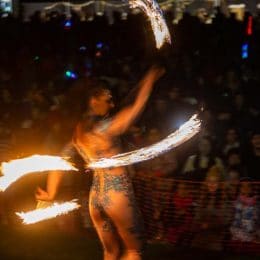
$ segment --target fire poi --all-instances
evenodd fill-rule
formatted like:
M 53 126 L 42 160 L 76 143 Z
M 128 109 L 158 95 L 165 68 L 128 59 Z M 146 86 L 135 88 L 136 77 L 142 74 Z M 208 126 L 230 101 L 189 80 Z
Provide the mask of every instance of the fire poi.
M 97 161 L 92 162 L 86 167 L 93 168 L 108 168 L 128 165 L 151 159 L 172 149 L 182 144 L 194 136 L 200 131 L 201 123 L 196 114 L 194 115 L 177 130 L 159 142 L 150 146 L 126 153 L 119 154 L 110 158 L 103 158 Z M 0 189 L 3 191 L 14 182 L 26 174 L 34 172 L 43 172 L 55 170 L 66 171 L 76 171 L 78 170 L 63 158 L 57 156 L 39 155 L 34 155 L 29 157 L 2 163 L 2 172 L 4 176 L 0 177 Z M 80 207 L 75 201 L 65 202 L 61 204 L 54 203 L 50 206 L 43 209 L 37 209 L 26 213 L 22 212 L 16 214 L 23 219 L 23 224 L 29 224 L 44 220 L 45 219 L 49 219 L 76 209 Z
M 109 158 L 103 158 L 99 160 L 90 162 L 86 167 L 95 169 L 96 168 L 108 168 L 128 165 L 151 159 L 172 149 L 180 145 L 191 138 L 199 132 L 201 124 L 196 115 L 194 115 L 176 131 L 161 141 L 150 146 L 129 152 L 116 155 Z M 43 172 L 56 170 L 63 171 L 76 171 L 78 170 L 62 157 L 43 155 L 33 155 L 33 156 L 21 159 L 13 160 L 9 162 L 2 163 L 1 168 L 3 175 L 0 179 L 0 191 L 4 191 L 7 187 L 26 174 L 36 172 Z M 171 43 L 171 39 L 169 31 L 158 3 L 154 0 L 130 0 L 129 3 L 131 8 L 139 8 L 144 12 L 145 12 L 151 23 L 151 25 L 155 38 L 156 46 L 159 50 L 165 42 Z M 72 201 L 59 204 L 60 203 L 53 203 L 49 206 L 45 208 L 40 208 L 28 212 L 15 213 L 22 218 L 24 224 L 31 224 L 45 219 L 49 219 L 76 209 L 80 207 L 74 199 Z
M 165 42 L 171 43 L 171 37 L 166 23 L 164 19 L 162 11 L 159 6 L 157 2 L 154 0 L 130 0 L 129 3 L 131 8 L 140 8 L 146 15 L 150 21 L 151 25 L 154 35 L 156 43 L 156 49 L 160 49 Z
M 80 206 L 77 202 L 77 200 L 72 200 L 72 201 L 61 203 L 54 203 L 50 206 L 45 208 L 41 208 L 27 212 L 22 212 L 18 213 L 17 211 L 16 215 L 17 215 L 22 219 L 24 224 L 32 224 L 41 221 L 49 219 L 56 217 L 60 215 L 66 214 L 71 211 L 78 209 Z

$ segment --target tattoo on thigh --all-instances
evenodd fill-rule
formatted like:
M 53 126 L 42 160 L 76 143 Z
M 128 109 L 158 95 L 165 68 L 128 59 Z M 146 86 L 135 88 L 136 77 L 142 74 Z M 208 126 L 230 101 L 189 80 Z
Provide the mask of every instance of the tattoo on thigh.
M 102 176 L 104 176 L 104 193 L 106 193 L 109 191 L 114 191 L 128 193 L 129 189 L 129 187 L 131 184 L 126 174 L 117 175 L 113 175 L 106 173 Z
M 102 231 L 105 232 L 115 231 L 114 230 L 114 228 L 112 223 L 110 219 L 108 217 L 107 220 L 106 218 L 102 227 Z
M 92 184 L 91 190 L 97 192 L 97 193 L 100 192 L 100 178 L 98 174 L 94 174 Z
M 100 202 L 97 195 L 93 195 L 91 199 L 90 204 L 93 208 L 100 210 L 101 206 L 100 207 Z
M 114 228 L 112 220 L 110 218 L 106 213 L 103 208 L 100 207 L 100 215 L 101 217 L 104 222 L 102 226 L 102 231 L 106 232 L 113 231 L 116 229 Z

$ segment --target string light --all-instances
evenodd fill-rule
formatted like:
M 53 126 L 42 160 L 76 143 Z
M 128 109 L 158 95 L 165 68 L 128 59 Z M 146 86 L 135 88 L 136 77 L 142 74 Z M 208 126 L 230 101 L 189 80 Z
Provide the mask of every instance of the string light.
M 105 1 L 98 1 L 92 0 L 94 1 L 90 1 L 80 4 L 75 4 L 68 2 L 58 2 L 48 6 L 44 7 L 45 10 L 49 10 L 54 8 L 60 5 L 72 7 L 73 8 L 79 10 L 84 7 L 94 4 L 95 2 L 99 2 L 101 4 L 105 6 L 117 8 L 129 7 L 129 3 L 116 3 Z M 164 7 L 168 5 L 168 6 L 172 4 L 175 1 L 173 0 L 167 0 L 159 4 L 160 7 Z
M 80 8 L 85 7 L 94 3 L 96 1 L 88 1 L 90 2 L 86 2 L 82 4 L 75 4 L 67 2 L 58 2 L 53 4 L 49 6 L 44 7 L 45 10 L 49 10 L 54 8 L 60 5 L 67 6 L 75 8 Z

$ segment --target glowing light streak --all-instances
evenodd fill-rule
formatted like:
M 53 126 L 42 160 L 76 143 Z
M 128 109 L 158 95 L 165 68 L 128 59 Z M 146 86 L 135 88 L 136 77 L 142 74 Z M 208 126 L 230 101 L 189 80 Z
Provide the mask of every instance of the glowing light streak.
M 49 6 L 47 6 L 43 9 L 48 10 L 49 10 L 54 8 L 60 5 L 62 5 L 68 7 L 80 8 L 90 5 L 94 3 L 94 1 L 88 1 L 90 2 L 86 2 L 82 4 L 75 4 L 68 2 L 58 2 L 53 4 Z
M 171 43 L 171 39 L 169 31 L 165 21 L 163 17 L 162 11 L 159 6 L 157 2 L 154 0 L 130 0 L 129 3 L 131 8 L 139 8 L 146 14 L 150 21 L 155 38 L 156 42 L 156 46 L 159 50 L 162 46 L 165 42 Z
M 45 10 L 49 10 L 54 8 L 57 6 L 61 5 L 69 7 L 71 7 L 78 10 L 83 7 L 91 5 L 95 3 L 95 1 L 87 1 L 87 2 L 80 4 L 75 4 L 68 2 L 58 2 L 45 7 L 44 8 Z M 127 3 L 116 3 L 116 1 L 112 2 L 114 1 L 108 2 L 110 1 L 99 1 L 101 4 L 109 7 L 120 8 L 124 7 L 128 7 L 130 5 Z M 168 6 L 174 2 L 176 0 L 167 0 L 158 4 L 160 5 L 158 6 L 165 7 L 163 6 Z
M 70 7 L 78 10 L 83 7 L 85 7 L 91 5 L 95 3 L 95 1 L 87 1 L 87 2 L 80 4 L 75 4 L 68 2 L 58 2 L 51 5 L 47 6 L 43 9 L 48 10 L 49 10 L 54 8 L 60 5 L 67 6 L 65 7 Z M 115 3 L 104 1 L 99 1 L 99 3 L 106 6 L 120 8 L 124 7 L 128 7 L 129 5 L 128 3 L 124 3 L 120 4 L 121 3 Z
M 200 131 L 201 123 L 196 114 L 194 115 L 177 130 L 161 141 L 153 145 L 126 153 L 116 155 L 110 158 L 105 158 L 92 162 L 87 166 L 90 168 L 106 168 L 123 166 L 151 159 L 174 148 L 188 140 Z M 51 170 L 78 170 L 68 162 L 60 157 L 56 156 L 38 155 L 33 155 L 33 156 L 22 159 L 13 160 L 8 163 L 2 163 L 2 171 L 4 176 L 0 178 L 0 190 L 4 190 L 12 183 L 27 173 Z M 67 213 L 80 207 L 80 205 L 76 203 L 76 199 L 71 201 L 58 204 L 60 203 L 54 203 L 53 205 L 26 212 L 15 213 L 22 219 L 24 224 L 31 224 L 56 217 Z M 48 205 L 48 203 L 41 204 Z
M 64 159 L 60 157 L 56 156 L 40 155 L 34 155 L 27 158 L 13 160 L 9 162 L 3 162 L 1 165 L 1 170 L 3 175 L 0 179 L 0 191 L 4 191 L 7 187 L 20 178 L 26 174 L 35 172 L 39 172 L 57 170 L 68 171 L 72 170 L 77 171 L 77 169 Z
M 178 146 L 190 139 L 200 131 L 201 123 L 197 116 L 198 115 L 194 115 L 177 130 L 171 134 L 161 141 L 153 145 L 136 150 L 126 153 L 116 155 L 109 158 L 103 158 L 99 160 L 91 162 L 87 167 L 92 168 L 107 168 L 123 166 L 132 164 L 143 161 L 149 160 Z
M 78 200 L 72 200 L 72 201 L 61 203 L 53 203 L 53 205 L 48 207 L 34 210 L 27 212 L 16 212 L 16 216 L 17 215 L 22 219 L 24 224 L 31 224 L 56 217 L 60 215 L 66 214 L 71 211 L 78 209 L 81 206 L 75 202 Z

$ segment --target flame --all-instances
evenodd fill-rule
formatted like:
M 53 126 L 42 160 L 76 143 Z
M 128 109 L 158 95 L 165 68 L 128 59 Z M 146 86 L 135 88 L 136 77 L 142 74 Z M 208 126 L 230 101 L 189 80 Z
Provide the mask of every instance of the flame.
M 39 172 L 57 170 L 69 171 L 72 170 L 77 171 L 77 169 L 64 159 L 60 157 L 56 156 L 40 155 L 34 155 L 27 158 L 13 160 L 9 162 L 3 162 L 1 165 L 1 170 L 3 175 L 0 179 L 0 191 L 3 191 L 10 185 L 18 179 L 25 175 L 29 173 L 35 172 Z
M 66 214 L 71 211 L 78 209 L 81 206 L 75 202 L 78 200 L 70 200 L 72 201 L 61 203 L 53 203 L 53 205 L 48 207 L 34 210 L 24 213 L 26 212 L 16 212 L 16 216 L 17 215 L 23 220 L 23 224 L 31 224 L 56 217 L 60 215 Z
M 164 43 L 165 42 L 171 43 L 171 37 L 166 23 L 164 19 L 162 11 L 159 6 L 157 2 L 154 0 L 130 0 L 129 3 L 131 8 L 139 8 L 146 13 L 147 16 L 150 20 L 153 32 L 155 37 L 157 50 L 158 49 L 160 49 Z
M 201 123 L 196 114 L 194 115 L 177 130 L 161 141 L 150 146 L 146 147 L 126 153 L 116 155 L 109 158 L 105 158 L 92 162 L 87 166 L 90 168 L 105 168 L 123 166 L 151 159 L 180 145 L 191 138 L 199 132 L 201 127 Z M 78 170 L 69 163 L 69 162 L 60 157 L 56 156 L 38 155 L 33 155 L 33 156 L 22 159 L 13 160 L 8 163 L 2 163 L 2 171 L 4 176 L 0 177 L 0 190 L 4 190 L 12 183 L 22 176 L 28 173 L 33 172 L 55 170 Z M 24 224 L 31 224 L 58 216 L 79 208 L 81 206 L 76 203 L 76 199 L 71 201 L 59 204 L 55 203 L 52 205 L 45 208 L 41 208 L 24 213 L 25 212 L 16 213 L 23 221 Z
M 105 168 L 123 166 L 151 159 L 176 147 L 180 145 L 191 138 L 195 135 L 200 131 L 201 123 L 197 116 L 198 115 L 194 115 L 177 130 L 171 134 L 161 141 L 150 146 L 146 147 L 126 153 L 116 155 L 109 158 L 103 158 L 99 160 L 91 162 L 88 166 L 90 168 Z

